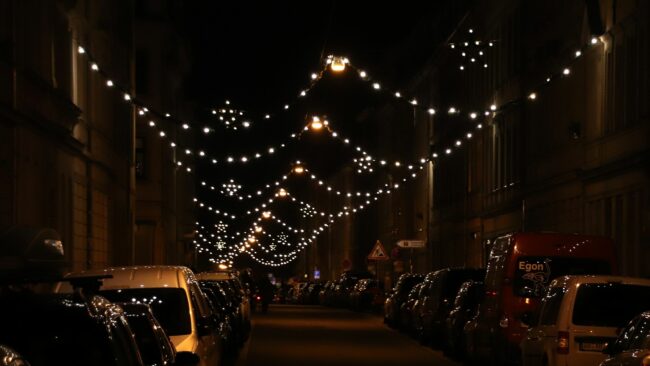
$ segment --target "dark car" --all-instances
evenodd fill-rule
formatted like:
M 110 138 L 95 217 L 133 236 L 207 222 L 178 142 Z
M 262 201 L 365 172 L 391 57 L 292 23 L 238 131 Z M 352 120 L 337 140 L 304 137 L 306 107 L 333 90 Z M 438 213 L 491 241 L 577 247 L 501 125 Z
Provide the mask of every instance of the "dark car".
M 412 334 L 416 331 L 413 327 L 414 323 L 414 318 L 418 315 L 414 313 L 415 306 L 421 294 L 424 287 L 424 283 L 422 282 L 414 286 L 410 292 L 405 302 L 401 303 L 399 314 L 399 328 L 403 331 L 407 333 Z
M 422 299 L 423 302 L 420 308 L 420 328 L 418 332 L 420 339 L 424 344 L 429 343 L 434 346 L 442 346 L 445 332 L 445 323 L 457 294 L 462 284 L 469 280 L 483 281 L 485 274 L 485 269 L 461 268 L 445 268 L 428 274 L 424 281 L 428 283 L 427 290 Z
M 176 352 L 168 337 L 154 316 L 149 306 L 145 304 L 131 303 L 119 303 L 118 305 L 122 308 L 133 333 L 141 355 L 144 365 L 165 365 L 172 364 L 176 358 Z
M 402 303 L 406 301 L 408 295 L 414 286 L 421 282 L 424 277 L 420 274 L 405 273 L 401 275 L 393 289 L 387 297 L 384 304 L 384 322 L 390 326 L 395 326 L 398 324 L 399 316 L 399 311 Z
M 646 311 L 633 319 L 619 334 L 618 338 L 614 342 L 607 345 L 603 352 L 610 356 L 599 365 L 601 366 L 650 365 L 650 311 Z
M 4 345 L 0 345 L 0 366 L 31 366 L 22 356 L 12 349 Z
M 4 295 L 0 302 L 0 323 L 2 327 L 0 334 L 0 344 L 5 344 L 18 352 L 28 360 L 32 366 L 66 365 L 73 366 L 141 366 L 143 363 L 131 329 L 122 309 L 100 296 L 92 296 L 85 300 L 78 299 L 73 296 L 55 295 L 39 295 L 25 293 Z
M 462 354 L 465 348 L 463 330 L 467 322 L 474 317 L 478 309 L 478 306 L 484 294 L 484 285 L 482 281 L 469 280 L 462 284 L 454 301 L 453 308 L 450 312 L 446 320 L 446 336 L 444 339 L 444 350 L 447 355 L 456 358 L 462 358 Z
M 238 331 L 236 322 L 238 309 L 231 298 L 230 300 L 225 291 L 221 288 L 221 284 L 213 281 L 199 281 L 199 285 L 207 297 L 211 308 L 215 316 L 213 325 L 219 334 L 223 341 L 224 356 L 231 356 L 235 354 L 237 349 L 240 344 L 241 340 L 237 333 Z

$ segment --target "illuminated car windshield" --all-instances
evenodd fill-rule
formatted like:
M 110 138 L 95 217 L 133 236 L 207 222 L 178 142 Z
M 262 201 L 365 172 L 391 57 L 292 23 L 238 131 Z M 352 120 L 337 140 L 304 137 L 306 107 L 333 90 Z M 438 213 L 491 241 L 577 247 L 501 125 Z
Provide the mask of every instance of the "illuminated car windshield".
M 154 315 L 169 336 L 187 334 L 191 333 L 191 324 L 187 297 L 184 289 L 174 288 L 142 288 L 138 289 L 102 290 L 101 295 L 114 302 L 137 303 L 149 304 Z

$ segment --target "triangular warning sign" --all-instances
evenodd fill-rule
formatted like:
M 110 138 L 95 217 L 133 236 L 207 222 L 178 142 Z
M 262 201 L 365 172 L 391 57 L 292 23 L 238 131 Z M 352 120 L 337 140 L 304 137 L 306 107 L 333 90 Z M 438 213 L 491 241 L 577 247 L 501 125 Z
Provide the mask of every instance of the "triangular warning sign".
M 377 240 L 368 257 L 369 260 L 388 260 L 389 258 L 383 246 L 379 240 Z

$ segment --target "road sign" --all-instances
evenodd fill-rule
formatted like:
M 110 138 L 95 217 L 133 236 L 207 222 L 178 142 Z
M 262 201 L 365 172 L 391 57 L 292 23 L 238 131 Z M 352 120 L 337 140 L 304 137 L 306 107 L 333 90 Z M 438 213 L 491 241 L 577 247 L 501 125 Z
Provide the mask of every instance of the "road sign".
M 420 248 L 424 248 L 425 246 L 425 242 L 421 240 L 401 240 L 396 244 L 400 247 L 409 249 Z
M 375 245 L 368 256 L 369 261 L 370 260 L 375 260 L 379 261 L 388 260 L 389 258 L 383 246 L 379 240 L 377 240 Z

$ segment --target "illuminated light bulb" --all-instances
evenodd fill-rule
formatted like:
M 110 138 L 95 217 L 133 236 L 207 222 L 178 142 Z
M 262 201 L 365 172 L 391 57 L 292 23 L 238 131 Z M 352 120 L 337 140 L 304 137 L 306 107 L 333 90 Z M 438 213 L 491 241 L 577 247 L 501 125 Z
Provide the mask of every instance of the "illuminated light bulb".
M 468 31 L 471 35 L 473 33 L 473 29 L 470 28 Z
M 451 43 L 453 44 L 450 44 L 450 48 L 455 49 L 455 44 Z
M 400 98 L 401 97 L 401 93 L 400 92 L 396 92 L 395 95 L 395 97 Z
M 456 146 L 461 146 L 462 142 L 459 140 L 458 139 L 455 143 Z
M 266 114 L 264 118 L 266 119 L 270 119 L 271 116 L 268 114 Z
M 489 42 L 488 44 L 490 48 L 491 47 L 493 46 L 493 42 Z
M 445 152 L 447 155 L 451 154 L 452 150 L 449 148 L 445 150 Z
M 108 80 L 107 79 L 106 84 L 108 87 L 111 87 L 115 84 L 111 81 L 113 80 Z
M 551 81 L 551 78 L 549 77 L 547 77 L 546 80 L 547 83 Z
M 186 123 L 185 122 L 182 126 L 183 129 L 189 129 L 189 125 Z
M 562 72 L 565 76 L 570 74 L 570 69 L 568 68 L 564 68 L 563 72 Z
M 154 127 L 156 125 L 154 121 L 152 119 L 151 121 L 150 119 L 149 124 L 150 127 Z
M 234 162 L 234 158 L 232 157 L 227 157 L 227 162 L 231 163 Z
M 537 99 L 535 98 L 537 97 L 535 92 L 533 92 L 529 94 L 528 99 L 533 100 Z
M 78 46 L 77 50 L 79 54 L 85 54 L 85 50 L 82 46 Z
M 323 124 L 318 117 L 314 116 L 310 125 L 313 130 L 320 130 L 323 126 Z
M 367 73 L 364 71 L 359 71 L 359 75 L 361 78 L 365 78 L 367 77 Z
M 423 164 L 427 163 L 426 162 L 426 160 L 427 159 L 424 158 L 420 159 L 420 163 Z
M 381 159 L 380 164 L 383 166 L 387 164 L 386 161 L 382 160 Z
M 472 119 L 476 119 L 477 117 L 477 113 L 473 112 L 471 113 L 470 114 L 470 118 Z
M 282 197 L 286 197 L 287 195 L 287 193 L 285 189 L 281 188 L 278 193 L 279 196 Z
M 434 152 L 432 155 L 433 158 L 437 158 L 438 156 L 438 154 Z
M 243 127 L 246 128 L 250 127 L 250 122 L 248 121 L 244 121 L 242 124 Z
M 248 238 L 248 242 L 251 243 L 251 244 L 256 242 L 256 241 L 255 237 L 251 236 L 249 237 Z
M 302 166 L 298 165 L 299 166 L 294 167 L 293 172 L 297 174 L 302 174 L 304 172 L 304 168 Z
M 159 137 L 165 137 L 166 135 L 164 131 L 160 131 L 159 135 L 161 136 Z
M 245 156 L 244 155 L 241 159 L 242 162 L 245 163 L 248 161 L 248 158 Z
M 429 107 L 428 112 L 430 115 L 434 115 L 435 113 L 435 109 L 431 108 L 430 109 Z
M 168 113 L 165 113 L 165 117 L 168 118 L 172 116 Z
M 289 109 L 289 105 L 285 105 L 284 108 L 285 110 Z
M 144 110 L 140 109 L 138 112 L 139 115 L 142 116 L 146 113 Z
M 467 138 L 470 139 L 471 139 L 473 135 L 472 134 L 471 132 L 468 132 L 466 135 Z
M 481 42 L 478 40 L 476 42 L 475 40 L 475 45 L 478 45 L 476 46 L 480 45 Z
M 271 213 L 270 211 L 266 211 L 262 213 L 263 218 L 266 218 L 267 219 L 271 217 Z
M 470 44 L 468 42 L 464 42 L 464 46 L 466 47 Z
M 591 44 L 593 45 L 597 44 L 599 40 L 598 39 L 597 37 L 592 37 L 590 41 Z
M 479 51 L 479 56 L 483 56 L 483 51 Z
M 416 99 L 414 99 L 410 101 L 411 104 L 415 106 L 415 105 L 419 104 L 418 103 Z
M 319 76 L 315 73 L 312 73 L 311 75 L 311 79 L 314 80 Z
M 345 59 L 340 57 L 332 57 L 330 64 L 330 69 L 334 72 L 341 72 L 345 70 L 346 64 Z
M 226 100 L 225 103 L 226 105 L 230 105 L 230 101 L 228 100 Z
M 577 50 L 575 53 L 575 57 L 577 58 L 581 56 L 581 54 L 582 54 L 580 50 Z
M 99 69 L 98 65 L 96 63 L 92 63 L 91 65 L 91 69 L 94 71 L 98 71 Z
M 306 96 L 307 92 L 303 90 L 302 92 L 301 90 L 300 96 L 304 96 L 302 97 Z
M 462 65 L 460 65 L 459 68 L 461 71 L 464 70 L 464 66 Z
M 378 83 L 373 83 L 373 87 L 375 90 L 379 90 L 380 88 L 380 84 Z
M 466 53 L 464 52 L 461 53 L 462 57 L 466 57 Z
M 490 112 L 489 111 L 485 111 L 484 114 L 485 116 L 489 116 L 490 114 Z
M 482 124 L 478 124 L 477 127 L 477 129 L 482 129 L 483 125 L 482 127 Z
M 475 62 L 475 58 L 471 58 L 470 60 L 473 64 Z
M 490 106 L 490 110 L 492 111 L 496 111 L 497 107 L 495 104 L 493 104 Z
M 255 232 L 260 233 L 262 231 L 262 227 L 256 226 L 255 227 Z
M 182 166 L 182 161 L 178 161 L 177 164 L 178 166 Z
M 455 107 L 450 107 L 448 111 L 449 114 L 455 114 L 457 111 Z
M 396 167 L 400 167 L 401 165 L 402 164 L 398 161 L 396 161 L 395 164 Z
M 275 151 L 276 150 L 272 147 L 268 149 L 269 154 L 273 154 Z
M 170 145 L 172 147 L 176 147 L 176 144 L 173 142 L 171 142 Z
M 190 155 L 191 154 L 191 150 L 187 149 L 185 151 L 186 155 Z
M 203 132 L 206 134 L 210 133 L 210 128 L 206 127 L 203 129 Z
M 488 64 L 486 62 L 483 66 L 484 68 L 488 68 Z
M 201 156 L 205 156 L 205 152 L 204 151 L 200 151 L 199 154 Z
M 215 164 L 217 164 L 217 160 L 216 159 L 212 159 L 212 163 Z
M 187 167 L 186 170 L 187 172 L 191 172 L 193 170 L 189 167 Z

